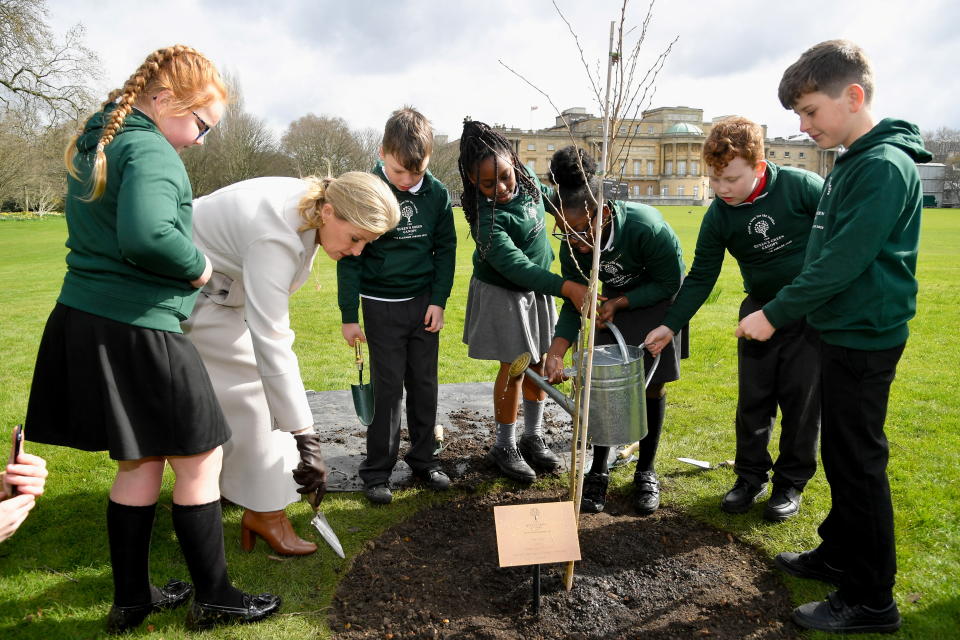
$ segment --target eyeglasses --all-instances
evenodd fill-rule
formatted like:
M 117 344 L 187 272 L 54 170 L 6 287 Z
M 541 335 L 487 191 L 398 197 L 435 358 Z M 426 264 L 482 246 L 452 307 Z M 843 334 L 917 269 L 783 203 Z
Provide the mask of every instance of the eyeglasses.
M 191 111 L 192 114 L 196 119 L 198 123 L 198 128 L 199 132 L 194 141 L 197 141 L 204 137 L 211 130 L 211 126 L 206 123 L 195 111 Z
M 562 223 L 567 232 L 556 232 L 558 220 L 555 220 L 554 227 L 554 231 L 551 232 L 551 236 L 561 241 L 570 242 L 575 241 L 592 248 L 593 229 L 592 228 L 595 214 L 589 216 L 586 226 L 580 230 L 574 229 L 564 220 Z

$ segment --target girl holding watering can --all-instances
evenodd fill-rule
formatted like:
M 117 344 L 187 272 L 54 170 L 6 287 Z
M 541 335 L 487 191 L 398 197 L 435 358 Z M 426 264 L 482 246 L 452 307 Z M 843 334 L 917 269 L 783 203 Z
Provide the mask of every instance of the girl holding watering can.
M 600 258 L 599 280 L 604 284 L 597 319 L 599 330 L 595 344 L 614 343 L 613 333 L 602 328 L 614 319 L 628 344 L 641 345 L 649 330 L 659 325 L 672 299 L 680 287 L 684 271 L 680 245 L 676 235 L 656 209 L 638 203 L 608 200 L 601 196 L 602 183 L 596 172 L 596 162 L 581 149 L 569 146 L 556 152 L 551 160 L 551 174 L 558 188 L 551 201 L 556 221 L 554 236 L 561 239 L 561 265 L 563 278 L 586 283 L 591 267 L 594 242 L 593 228 L 596 215 L 601 215 Z M 653 466 L 665 414 L 665 383 L 679 379 L 680 359 L 686 356 L 686 331 L 681 331 L 662 352 L 661 360 L 646 390 L 646 419 L 649 433 L 639 443 L 634 481 L 635 491 L 634 506 L 640 514 L 650 514 L 660 506 L 659 483 Z M 562 307 L 545 363 L 544 377 L 552 384 L 563 380 L 563 357 L 576 339 L 581 317 L 577 308 L 566 301 Z M 592 466 L 584 481 L 581 512 L 599 512 L 603 510 L 609 481 L 608 460 L 610 446 L 594 446 Z M 645 354 L 645 369 L 649 370 L 653 357 Z

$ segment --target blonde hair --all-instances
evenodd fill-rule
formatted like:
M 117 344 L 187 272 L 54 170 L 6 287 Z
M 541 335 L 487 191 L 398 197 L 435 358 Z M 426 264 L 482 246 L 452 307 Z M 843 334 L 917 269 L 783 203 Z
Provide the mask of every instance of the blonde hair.
M 175 45 L 152 52 L 122 87 L 111 92 L 102 106 L 104 110 L 114 103 L 118 106 L 108 115 L 96 148 L 93 171 L 91 175 L 92 189 L 86 200 L 91 201 L 100 197 L 106 189 L 107 161 L 104 148 L 112 142 L 140 96 L 154 94 L 167 90 L 173 93 L 172 110 L 173 114 L 180 114 L 204 107 L 217 100 L 227 101 L 229 91 L 212 62 L 193 48 L 182 45 Z M 79 173 L 74 164 L 77 136 L 75 136 L 65 150 L 64 156 L 67 169 L 72 177 L 79 180 Z
M 385 182 L 373 174 L 355 171 L 345 173 L 337 178 L 309 176 L 303 179 L 308 183 L 307 193 L 300 199 L 299 212 L 304 223 L 299 230 L 319 229 L 323 224 L 320 214 L 323 204 L 331 204 L 337 217 L 359 228 L 375 234 L 379 236 L 396 227 L 400 219 L 399 205 L 395 196 Z

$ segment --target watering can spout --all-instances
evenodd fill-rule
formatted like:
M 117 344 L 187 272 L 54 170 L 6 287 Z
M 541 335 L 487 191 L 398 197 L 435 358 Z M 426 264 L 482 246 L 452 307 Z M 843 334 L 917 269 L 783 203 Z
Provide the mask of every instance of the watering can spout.
M 549 383 L 541 376 L 528 367 L 532 358 L 530 352 L 525 352 L 516 358 L 512 363 L 509 372 L 510 378 L 514 378 L 524 375 L 531 381 L 547 393 L 547 395 L 571 416 L 575 416 L 575 402 Z

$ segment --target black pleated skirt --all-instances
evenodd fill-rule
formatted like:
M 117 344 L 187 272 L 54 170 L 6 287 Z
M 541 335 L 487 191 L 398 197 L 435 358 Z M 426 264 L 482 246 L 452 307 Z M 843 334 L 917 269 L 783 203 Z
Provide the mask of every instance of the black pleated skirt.
M 229 439 L 230 431 L 199 355 L 192 343 L 184 335 L 140 327 L 94 315 L 58 303 L 48 319 L 39 349 L 27 411 L 24 436 L 31 441 L 93 451 L 108 450 L 111 458 L 118 460 L 133 460 L 156 456 L 188 456 L 211 450 Z

